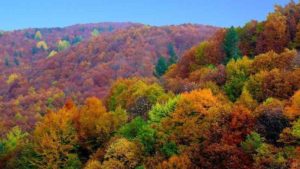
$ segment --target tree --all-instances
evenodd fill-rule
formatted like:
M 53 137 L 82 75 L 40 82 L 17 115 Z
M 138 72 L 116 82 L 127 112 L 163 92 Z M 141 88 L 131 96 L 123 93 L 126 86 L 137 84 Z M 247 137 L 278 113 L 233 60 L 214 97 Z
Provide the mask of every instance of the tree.
M 115 168 L 119 168 L 121 169 L 126 166 L 126 168 L 131 169 L 135 169 L 133 168 L 137 167 L 141 160 L 141 150 L 138 144 L 134 142 L 128 140 L 124 138 L 120 138 L 112 142 L 108 148 L 106 152 L 102 166 L 104 169 Z
M 94 30 L 93 28 L 93 32 L 92 30 L 91 34 L 94 38 L 95 37 L 99 35 L 100 34 L 99 30 L 95 28 Z
M 274 145 L 278 145 L 278 142 L 279 136 L 283 129 L 289 126 L 289 122 L 287 118 L 283 115 L 283 103 L 277 99 L 269 98 L 261 105 L 255 110 L 255 113 L 257 117 L 256 122 L 255 128 L 258 133 L 266 139 L 266 142 L 270 143 Z
M 21 130 L 20 127 L 17 126 L 13 128 L 6 134 L 5 138 L 1 139 L 0 140 L 0 167 L 3 168 L 7 167 L 10 168 L 5 164 L 9 165 L 9 161 L 12 160 L 12 163 L 14 163 L 16 159 L 15 155 L 17 152 L 21 151 L 24 144 L 26 144 L 26 139 L 29 134 Z
M 297 54 L 296 50 L 293 50 L 285 49 L 283 52 L 278 54 L 273 51 L 269 51 L 269 52 L 258 55 L 254 58 L 251 68 L 252 69 L 251 72 L 253 73 L 257 73 L 264 70 L 265 71 L 270 71 L 273 69 L 277 68 L 283 70 L 288 70 L 292 68 L 294 60 Z
M 237 98 L 241 95 L 243 87 L 246 81 L 247 81 L 250 74 L 250 69 L 252 62 L 253 61 L 246 57 L 245 57 L 235 60 L 234 59 L 230 60 L 226 66 L 226 70 L 227 78 L 226 85 L 225 83 L 224 89 L 226 93 L 231 101 L 236 101 Z
M 48 58 L 50 58 L 56 55 L 58 53 L 54 50 L 53 50 L 49 53 Z
M 42 35 L 40 31 L 37 31 L 35 34 L 34 38 L 36 39 L 34 40 L 40 41 L 42 39 Z
M 20 63 L 17 57 L 14 57 L 14 62 L 17 67 L 18 65 L 19 67 Z
M 239 58 L 240 56 L 240 51 L 238 45 L 239 47 L 239 36 L 237 32 L 234 27 L 232 27 L 228 29 L 226 35 L 224 39 L 224 50 L 226 54 L 226 56 L 225 63 L 229 62 L 231 59 L 235 59 L 235 60 Z
M 16 80 L 20 79 L 20 75 L 15 73 L 11 74 L 10 74 L 7 79 L 6 82 L 6 83 L 10 85 L 11 84 L 15 82 Z
M 164 89 L 158 84 L 152 81 L 152 82 L 148 79 L 131 78 L 129 79 L 120 79 L 114 82 L 107 97 L 106 102 L 109 110 L 114 111 L 118 106 L 126 110 L 130 113 L 129 115 L 132 119 L 137 115 L 136 112 L 143 117 L 147 116 L 147 111 L 149 111 L 152 105 L 156 103 L 159 100 L 164 98 L 168 99 L 168 96 L 164 93 Z M 147 108 L 140 111 L 139 107 L 142 108 Z M 139 110 L 137 111 L 130 112 L 133 110 Z M 142 104 L 140 107 L 138 103 Z M 147 106 L 143 106 L 144 103 Z
M 44 41 L 39 41 L 36 45 L 37 48 L 40 49 L 44 50 L 48 50 L 48 46 L 46 42 Z
M 176 97 L 170 99 L 164 104 L 158 103 L 152 107 L 148 114 L 149 114 L 149 121 L 152 123 L 159 123 L 163 118 L 167 117 L 175 110 L 178 99 L 179 101 L 180 96 L 176 96 Z
M 160 56 L 155 67 L 155 75 L 159 77 L 163 75 L 167 70 L 168 69 L 168 65 L 165 58 L 161 56 Z
M 143 145 L 144 151 L 149 154 L 153 153 L 154 149 L 154 145 L 156 142 L 156 131 L 149 126 L 142 118 L 138 117 L 137 117 L 134 119 L 129 123 L 120 128 L 119 132 L 117 133 L 129 140 L 135 140 L 139 142 Z
M 63 40 L 59 40 L 57 43 L 57 49 L 58 51 L 62 51 L 70 47 L 70 45 L 69 41 Z
M 5 61 L 5 66 L 8 67 L 10 67 L 10 61 L 8 55 L 7 57 L 6 55 L 5 59 L 4 63 Z
M 107 112 L 106 109 L 100 100 L 94 97 L 86 98 L 85 104 L 79 109 L 78 113 L 75 113 L 75 124 L 78 134 L 80 144 L 83 149 L 87 149 L 90 153 L 91 152 L 102 146 L 107 142 L 113 132 L 119 128 L 123 124 L 127 121 L 127 117 L 126 112 L 117 109 L 115 113 Z
M 300 117 L 300 92 L 299 90 L 290 98 L 290 102 L 289 105 L 285 107 L 284 114 L 286 116 L 290 119 L 295 119 L 299 117 Z
M 240 96 L 236 102 L 238 104 L 240 104 L 246 107 L 251 110 L 254 110 L 257 106 L 258 104 L 256 100 L 254 99 L 253 98 L 249 91 L 245 88 L 247 87 L 243 87 L 243 88 L 242 92 Z
M 279 12 L 278 11 L 273 13 L 272 13 L 267 17 L 267 21 L 265 23 L 263 31 L 260 35 L 257 42 L 257 46 L 256 49 L 257 53 L 264 53 L 273 50 L 278 53 L 283 51 L 285 47 L 287 47 L 288 40 L 287 31 L 287 24 L 286 17 Z
M 297 31 L 296 36 L 294 40 L 295 41 L 294 44 L 295 42 L 294 46 L 298 49 L 300 48 L 300 23 L 298 23 L 297 26 Z
M 37 155 L 35 159 L 31 159 L 31 163 L 38 168 L 62 168 L 69 167 L 70 163 L 81 163 L 75 153 L 78 146 L 78 139 L 74 125 L 73 119 L 77 109 L 73 104 L 68 103 L 65 107 L 61 109 L 57 112 L 51 112 L 47 114 L 41 122 L 37 124 L 33 134 L 33 143 L 34 145 L 33 150 Z
M 166 161 L 162 162 L 159 166 L 156 167 L 159 169 L 187 169 L 194 168 L 191 166 L 193 166 L 191 161 L 187 155 L 183 154 L 183 155 L 176 156 L 172 156 L 171 158 Z
M 291 145 L 299 145 L 300 143 L 300 118 L 299 118 L 293 122 L 291 126 L 292 127 L 285 128 L 281 134 L 280 135 L 280 141 L 286 144 Z
M 249 153 L 253 153 L 257 151 L 258 147 L 259 149 L 261 145 L 262 146 L 264 140 L 263 139 L 258 133 L 254 132 L 253 132 L 248 135 L 247 134 L 246 140 L 241 143 L 241 148 L 242 146 L 243 150 Z
M 168 53 L 170 57 L 168 61 L 168 65 L 171 65 L 177 63 L 178 57 L 175 51 L 174 47 L 172 43 L 169 43 L 168 46 Z
M 177 103 L 175 111 L 167 118 L 161 123 L 165 131 L 169 135 L 170 139 L 178 145 L 191 145 L 194 143 L 198 143 L 200 138 L 203 138 L 205 134 L 213 123 L 217 121 L 220 114 L 224 113 L 224 111 L 228 108 L 226 104 L 221 101 L 218 97 L 214 96 L 210 89 L 204 89 L 200 90 L 195 90 L 189 93 L 185 93 L 181 95 Z
M 255 50 L 257 41 L 257 37 L 259 33 L 258 28 L 258 27 L 262 24 L 255 20 L 249 21 L 251 22 L 246 23 L 244 27 L 240 28 L 237 29 L 240 38 L 240 42 L 239 47 L 243 56 L 248 56 L 251 58 L 252 58 L 256 55 Z

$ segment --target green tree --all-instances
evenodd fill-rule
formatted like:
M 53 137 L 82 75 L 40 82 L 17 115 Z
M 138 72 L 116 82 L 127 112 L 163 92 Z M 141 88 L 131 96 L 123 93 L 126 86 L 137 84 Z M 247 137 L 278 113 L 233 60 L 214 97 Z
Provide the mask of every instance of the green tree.
M 225 36 L 224 43 L 224 50 L 226 54 L 226 58 L 225 61 L 226 63 L 230 61 L 232 58 L 235 59 L 239 58 L 240 56 L 240 51 L 238 46 L 239 44 L 239 37 L 237 32 L 234 27 L 230 27 L 232 28 L 229 28 Z
M 10 67 L 11 63 L 10 65 L 9 57 L 7 55 L 5 58 L 5 65 L 6 67 Z
M 174 47 L 172 43 L 171 43 L 169 44 L 168 45 L 168 53 L 170 57 L 168 63 L 170 65 L 175 64 L 177 62 L 178 58 L 178 57 L 174 49 Z
M 159 58 L 157 63 L 155 67 L 155 75 L 159 77 L 163 75 L 167 70 L 168 69 L 168 65 L 165 58 L 161 56 L 159 57 L 161 58 Z
M 158 123 L 160 122 L 162 118 L 168 117 L 170 113 L 174 111 L 176 107 L 177 101 L 179 100 L 179 96 L 177 96 L 177 97 L 169 99 L 165 104 L 158 103 L 152 107 L 148 114 L 149 118 L 149 122 L 154 123 Z
M 94 38 L 95 37 L 99 35 L 100 34 L 99 30 L 95 28 L 94 30 L 93 28 L 93 32 L 92 30 L 91 34 Z
M 141 117 L 137 117 L 134 119 L 129 123 L 125 125 L 120 129 L 118 133 L 124 137 L 130 140 L 136 140 L 140 142 L 143 146 L 146 153 L 153 153 L 154 149 L 154 145 L 156 142 L 156 133 L 155 129 L 151 128 Z
M 19 67 L 20 63 L 17 57 L 14 57 L 14 62 L 17 67 L 18 65 Z

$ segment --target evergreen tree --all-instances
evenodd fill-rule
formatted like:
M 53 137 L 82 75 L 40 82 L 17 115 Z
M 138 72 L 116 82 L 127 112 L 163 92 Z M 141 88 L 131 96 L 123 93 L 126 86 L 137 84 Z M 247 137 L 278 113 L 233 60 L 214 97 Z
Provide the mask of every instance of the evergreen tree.
M 14 57 L 14 62 L 16 66 L 20 66 L 18 65 L 20 64 L 18 58 L 16 57 Z
M 10 62 L 8 57 L 5 57 L 5 66 L 9 67 L 10 66 Z
M 169 44 L 168 45 L 168 53 L 170 56 L 168 63 L 170 65 L 175 64 L 177 62 L 178 58 L 178 56 L 177 56 L 175 51 L 174 48 L 173 44 L 171 43 Z
M 225 34 L 224 45 L 224 50 L 226 54 L 226 58 L 225 61 L 226 63 L 230 61 L 231 59 L 235 59 L 240 58 L 240 51 L 238 46 L 239 44 L 239 37 L 237 32 L 234 27 L 230 27 L 232 28 L 229 28 L 226 35 Z
M 159 57 L 161 58 L 159 58 L 157 63 L 155 67 L 155 75 L 159 77 L 163 75 L 167 70 L 168 69 L 168 65 L 165 58 L 161 56 Z

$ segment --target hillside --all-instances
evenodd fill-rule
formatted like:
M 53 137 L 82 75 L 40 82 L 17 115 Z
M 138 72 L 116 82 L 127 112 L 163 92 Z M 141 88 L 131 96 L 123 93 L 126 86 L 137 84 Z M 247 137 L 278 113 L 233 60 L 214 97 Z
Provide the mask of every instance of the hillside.
M 58 52 L 58 42 L 63 40 L 68 41 L 69 45 L 76 45 L 82 41 L 87 40 L 92 37 L 93 31 L 100 34 L 104 34 L 128 27 L 133 26 L 137 26 L 141 24 L 127 23 L 108 23 L 87 24 L 80 24 L 62 28 L 43 28 L 39 29 L 35 28 L 3 32 L 0 33 L 0 56 L 1 72 L 10 70 L 14 68 L 30 66 L 33 62 L 46 57 L 53 51 Z M 39 42 L 43 42 L 42 46 L 38 46 Z
M 300 3 L 291 2 L 285 6 L 275 6 L 275 10 L 269 13 L 265 21 L 251 21 L 240 27 L 219 28 L 192 24 L 159 27 L 144 25 L 130 25 L 101 34 L 93 29 L 92 36 L 75 45 L 65 45 L 70 39 L 62 42 L 55 49 L 58 53 L 48 56 L 48 48 L 39 58 L 31 60 L 27 66 L 8 66 L 4 59 L 4 73 L 0 78 L 0 168 L 9 169 L 122 169 L 300 169 L 300 69 L 299 60 L 300 38 Z M 42 37 L 35 32 L 35 42 Z M 39 45 L 45 50 L 44 42 Z
M 93 37 L 89 40 L 91 31 L 98 25 L 87 25 L 81 36 L 87 39 L 64 50 L 51 57 L 47 57 L 52 44 L 56 42 L 56 37 L 65 36 L 73 37 L 81 26 L 75 26 L 66 28 L 61 30 L 51 29 L 39 30 L 50 47 L 47 51 L 39 51 L 39 53 L 32 55 L 30 53 L 31 46 L 24 49 L 30 54 L 22 56 L 21 64 L 17 66 L 8 66 L 3 63 L 1 67 L 3 68 L 5 73 L 0 78 L 0 92 L 2 96 L 1 103 L 1 111 L 5 112 L 4 117 L 7 117 L 6 123 L 13 125 L 16 121 L 10 117 L 16 115 L 24 117 L 26 121 L 17 121 L 28 128 L 34 124 L 36 118 L 38 118 L 49 110 L 54 110 L 62 105 L 67 98 L 71 98 L 80 103 L 89 96 L 95 96 L 102 98 L 106 95 L 112 81 L 117 78 L 123 77 L 140 76 L 149 77 L 153 76 L 153 68 L 159 56 L 169 57 L 168 50 L 172 49 L 179 57 L 187 49 L 210 37 L 218 28 L 209 26 L 193 25 L 168 26 L 164 27 L 155 27 L 139 25 L 123 24 L 115 24 L 116 29 L 113 32 L 105 33 Z M 30 30 L 18 31 L 22 36 Z M 34 46 L 37 40 L 31 40 Z M 105 31 L 105 24 L 100 24 Z

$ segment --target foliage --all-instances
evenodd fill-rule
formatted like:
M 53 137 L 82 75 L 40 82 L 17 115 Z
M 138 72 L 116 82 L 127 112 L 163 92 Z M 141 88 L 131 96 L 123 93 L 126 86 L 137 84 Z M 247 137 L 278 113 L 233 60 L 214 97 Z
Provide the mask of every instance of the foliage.
M 261 145 L 262 147 L 263 142 L 263 138 L 257 133 L 255 132 L 250 133 L 252 134 L 247 135 L 247 137 L 245 141 L 241 143 L 241 145 L 244 150 L 245 151 L 251 153 L 256 152 Z
M 122 79 L 118 80 L 113 84 L 107 99 L 107 104 L 109 109 L 113 111 L 114 110 L 118 107 L 120 106 L 121 108 L 125 109 L 129 112 L 131 117 L 134 116 L 132 117 L 139 115 L 144 117 L 154 103 L 155 104 L 161 98 L 166 96 L 162 87 L 158 84 L 154 82 L 148 81 L 145 79 L 132 78 L 130 79 Z M 144 104 L 149 104 L 150 106 L 142 106 L 142 108 L 135 108 L 136 105 L 143 105 Z M 136 104 L 138 103 L 142 103 L 140 102 L 141 100 L 143 104 Z M 134 111 L 134 110 L 138 110 L 139 111 Z M 131 109 L 134 108 L 136 109 Z
M 155 67 L 155 75 L 159 77 L 161 76 L 167 71 L 168 67 L 166 59 L 164 57 L 160 56 Z
M 126 168 L 135 169 L 133 168 L 137 167 L 141 159 L 141 153 L 139 145 L 134 142 L 128 140 L 123 138 L 120 138 L 113 142 L 108 148 L 105 155 L 105 160 L 102 165 L 103 168 L 122 168 L 126 166 Z
M 69 167 L 69 163 L 74 163 L 74 160 L 77 160 L 74 151 L 76 151 L 78 142 L 78 138 L 76 134 L 76 130 L 72 124 L 72 119 L 77 109 L 75 106 L 70 106 L 66 105 L 65 107 L 61 109 L 57 112 L 52 112 L 46 115 L 42 122 L 38 123 L 36 127 L 33 135 L 34 145 L 34 151 L 37 155 L 38 158 L 32 159 L 32 163 L 38 168 L 54 168 Z
M 54 50 L 53 50 L 49 53 L 48 58 L 50 58 L 56 55 L 58 53 Z
M 44 41 L 39 41 L 36 45 L 37 48 L 39 49 L 46 50 L 44 51 L 48 50 L 48 46 L 46 42 Z
M 238 59 L 240 57 L 239 42 L 239 36 L 237 32 L 234 27 L 232 27 L 228 29 L 224 39 L 224 50 L 226 54 L 226 58 L 225 60 L 226 64 L 228 62 L 232 59 Z
M 34 38 L 36 39 L 34 40 L 40 41 L 42 39 L 42 35 L 40 31 L 37 31 L 35 34 Z
M 230 99 L 230 100 L 235 101 L 241 95 L 243 87 L 244 87 L 244 83 L 248 80 L 248 76 L 250 75 L 250 67 L 252 63 L 252 61 L 246 57 L 243 57 L 243 58 L 235 60 L 233 58 L 226 66 L 227 81 L 224 87 L 224 90 Z
M 90 151 L 94 150 L 101 146 L 109 139 L 111 134 L 123 124 L 127 121 L 127 117 L 126 112 L 118 109 L 117 108 L 116 113 L 107 112 L 101 101 L 95 97 L 91 97 L 86 99 L 85 105 L 81 107 L 79 111 L 75 113 L 75 119 L 76 127 L 78 134 L 81 146 L 85 148 Z
M 291 97 L 290 101 L 290 105 L 285 108 L 284 115 L 291 119 L 295 119 L 300 116 L 300 91 L 298 91 Z
M 62 51 L 70 47 L 70 43 L 68 41 L 64 40 L 59 40 L 57 44 L 57 49 L 58 51 Z
M 20 78 L 21 77 L 17 74 L 14 73 L 9 75 L 7 81 L 6 79 L 6 83 L 10 85 L 11 84 L 16 81 L 16 80 Z
M 156 139 L 156 131 L 149 126 L 142 118 L 138 117 L 137 117 L 134 119 L 129 123 L 123 126 L 118 132 L 120 135 L 130 140 L 136 140 L 140 142 L 144 147 L 144 151 L 147 153 L 152 153 Z
M 174 111 L 176 107 L 177 101 L 179 100 L 180 96 L 179 96 L 172 98 L 168 100 L 165 104 L 158 103 L 152 107 L 148 114 L 149 114 L 149 121 L 152 123 L 159 123 L 163 118 L 171 116 L 170 115 L 170 113 Z

